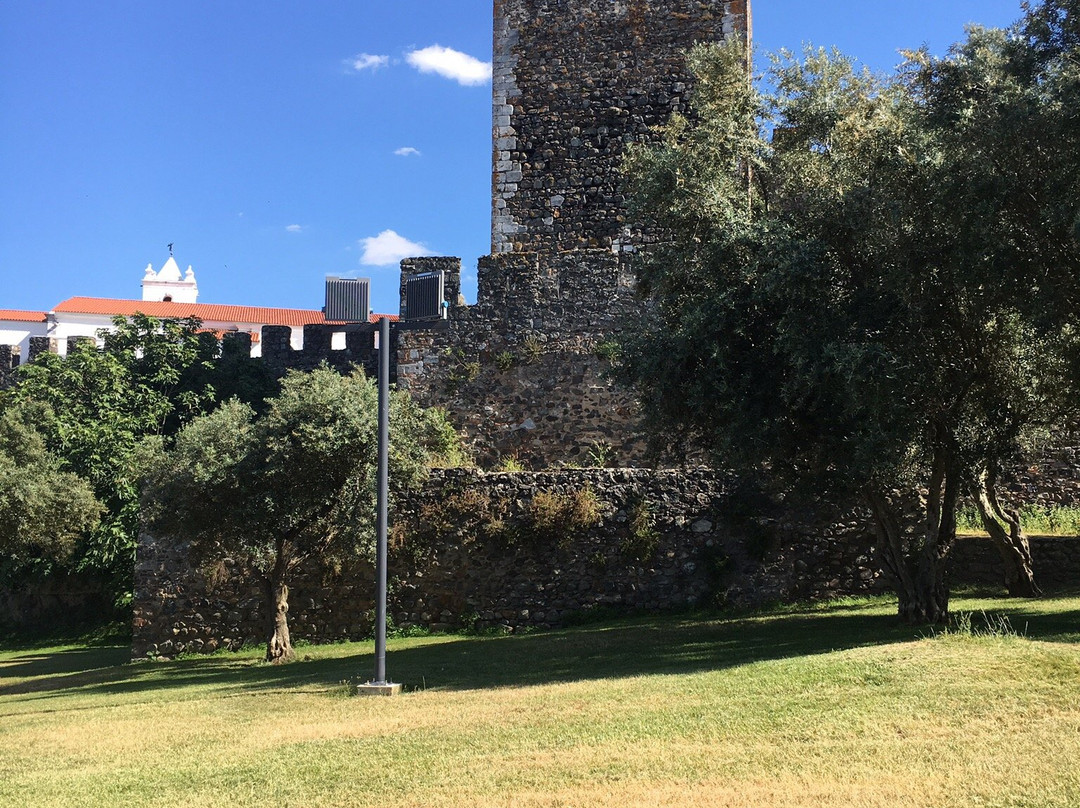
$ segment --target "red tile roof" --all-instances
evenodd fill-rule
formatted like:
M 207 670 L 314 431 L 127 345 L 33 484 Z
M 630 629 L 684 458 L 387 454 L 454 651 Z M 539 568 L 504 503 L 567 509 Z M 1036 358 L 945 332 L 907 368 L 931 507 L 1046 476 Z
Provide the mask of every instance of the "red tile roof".
M 58 304 L 53 310 L 57 313 L 68 313 L 130 316 L 139 313 L 154 317 L 182 319 L 188 317 L 196 317 L 203 321 L 295 326 L 327 322 L 321 310 L 286 309 L 230 305 L 127 300 L 80 297 L 73 297 Z
M 191 316 L 206 322 L 221 322 L 300 327 L 309 324 L 344 324 L 339 321 L 326 321 L 322 310 L 291 309 L 215 304 L 145 301 L 80 297 L 73 297 L 58 304 L 53 310 L 58 313 L 94 314 L 111 316 L 120 315 L 129 317 L 139 312 L 152 317 L 181 319 Z M 377 324 L 379 317 L 386 316 L 392 321 L 398 321 L 398 315 L 382 315 L 374 314 L 369 317 L 369 322 Z
M 39 312 L 15 310 L 8 310 L 0 309 L 0 321 L 25 322 L 36 322 L 43 323 L 47 321 L 47 314 L 43 312 Z

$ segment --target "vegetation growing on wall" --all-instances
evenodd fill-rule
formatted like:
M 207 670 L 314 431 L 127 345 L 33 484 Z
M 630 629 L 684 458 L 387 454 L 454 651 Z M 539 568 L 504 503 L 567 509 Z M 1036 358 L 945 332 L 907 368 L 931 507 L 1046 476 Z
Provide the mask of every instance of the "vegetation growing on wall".
M 654 520 L 651 507 L 647 499 L 643 496 L 638 496 L 629 504 L 628 511 L 627 531 L 626 535 L 620 543 L 620 550 L 623 554 L 644 564 L 655 553 L 659 543 L 660 535 L 654 526 Z

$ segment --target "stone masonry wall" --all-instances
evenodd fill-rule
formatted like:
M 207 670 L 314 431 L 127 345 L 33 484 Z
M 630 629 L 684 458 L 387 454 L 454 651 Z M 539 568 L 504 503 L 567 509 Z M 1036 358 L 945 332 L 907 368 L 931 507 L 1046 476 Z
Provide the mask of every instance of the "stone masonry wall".
M 18 346 L 4 345 L 0 345 L 0 390 L 9 384 L 13 375 L 13 371 L 19 366 L 20 355 Z
M 625 144 L 655 139 L 653 128 L 665 122 L 672 112 L 683 111 L 689 80 L 682 52 L 698 42 L 750 36 L 747 1 L 695 0 L 496 0 L 494 5 L 493 154 L 492 252 L 548 252 L 587 248 L 612 248 L 629 234 L 618 170 Z
M 448 320 L 438 329 L 403 333 L 399 345 L 399 382 L 424 404 L 445 406 L 485 464 L 513 455 L 535 469 L 575 458 L 586 446 L 611 445 L 616 462 L 632 466 L 643 461 L 633 398 L 606 377 L 605 346 L 635 305 L 630 257 L 643 238 L 627 220 L 619 169 L 625 145 L 654 141 L 654 127 L 684 108 L 690 81 L 683 52 L 697 42 L 750 36 L 748 0 L 666 0 L 495 0 L 494 11 L 492 255 L 479 261 L 477 305 L 464 308 L 451 296 Z M 401 265 L 404 277 L 423 269 L 408 260 Z
M 396 626 L 434 629 L 551 627 L 565 624 L 598 608 L 657 611 L 726 604 L 742 606 L 888 592 L 891 586 L 878 565 L 867 517 L 858 511 L 806 514 L 775 512 L 766 518 L 747 508 L 740 491 L 725 474 L 707 470 L 592 469 L 526 473 L 486 473 L 471 469 L 440 470 L 392 517 L 389 613 Z M 136 657 L 212 650 L 265 641 L 266 623 L 262 594 L 255 580 L 230 558 L 206 570 L 194 570 L 181 544 L 143 536 L 138 549 L 133 649 Z M 370 636 L 373 618 L 374 572 L 368 563 L 334 572 L 312 567 L 290 585 L 290 622 L 293 638 L 321 642 Z M 1080 539 L 1032 537 L 1036 577 L 1046 587 L 1074 587 L 1080 584 Z M 950 583 L 1002 587 L 1002 569 L 993 546 L 986 538 L 960 538 L 948 564 Z M 557 530 L 537 529 L 537 508 L 551 515 L 552 502 L 570 503 L 583 491 L 589 491 L 600 519 L 581 528 L 570 511 L 555 513 Z M 1039 490 L 1056 499 L 1054 480 L 1043 479 Z
M 740 496 L 724 475 L 708 470 L 577 469 L 538 473 L 485 473 L 469 469 L 441 470 L 392 518 L 389 613 L 395 624 L 441 630 L 466 627 L 547 627 L 565 624 L 598 608 L 657 611 L 723 604 L 748 605 L 882 592 L 889 588 L 876 562 L 865 520 L 857 514 L 835 514 L 822 522 L 789 516 L 767 519 L 741 517 Z M 264 642 L 266 625 L 261 589 L 232 559 L 208 570 L 194 571 L 180 545 L 143 536 L 136 571 L 134 655 L 168 655 Z M 372 627 L 374 576 L 369 564 L 361 563 L 335 573 L 312 568 L 290 586 L 292 637 L 319 642 L 368 636 Z M 580 524 L 568 505 L 584 492 L 596 505 L 597 521 Z M 1075 551 L 1066 564 L 1080 572 L 1080 542 L 1071 543 Z M 556 520 L 544 529 L 537 512 Z
M 476 306 L 451 305 L 447 320 L 436 327 L 399 333 L 397 383 L 426 406 L 443 406 L 470 443 L 480 464 L 491 466 L 511 456 L 532 469 L 577 460 L 585 449 L 600 443 L 613 449 L 609 460 L 629 466 L 642 457 L 642 442 L 636 428 L 636 405 L 630 393 L 617 389 L 607 375 L 611 357 L 604 355 L 618 316 L 624 315 L 631 304 L 629 275 L 621 259 L 606 250 L 561 255 L 542 262 L 538 254 L 505 254 L 480 260 L 480 297 Z
M 345 327 L 316 324 L 303 326 L 303 347 L 298 350 L 292 348 L 290 343 L 291 329 L 286 326 L 263 326 L 261 335 L 263 360 L 273 370 L 280 374 L 289 369 L 309 371 L 324 363 L 343 373 L 354 367 L 362 367 L 369 376 L 377 376 L 379 351 L 375 346 L 378 325 L 368 323 L 349 326 L 346 332 L 344 348 L 336 349 L 332 347 L 332 336 L 335 331 L 340 331 Z M 396 372 L 396 337 L 391 332 L 391 376 Z
M 578 611 L 604 605 L 668 610 L 704 600 L 712 587 L 705 550 L 719 537 L 716 512 L 724 494 L 724 480 L 712 471 L 692 473 L 594 470 L 490 475 L 470 469 L 435 472 L 428 484 L 393 520 L 390 615 L 396 624 L 441 628 L 460 627 L 466 622 L 512 628 L 559 624 Z M 265 641 L 265 613 L 259 586 L 230 559 L 210 570 L 193 571 L 181 545 L 144 536 L 137 551 L 134 656 L 209 650 Z M 368 636 L 372 627 L 374 575 L 369 565 L 361 563 L 331 576 L 313 568 L 290 586 L 290 626 L 294 638 L 321 641 Z M 481 537 L 483 518 L 475 523 L 476 532 L 448 527 L 434 536 L 428 527 L 445 516 L 452 525 L 464 520 L 461 508 L 475 496 L 497 510 L 503 524 L 528 526 L 531 505 L 539 493 L 568 497 L 585 488 L 593 492 L 602 521 L 568 540 L 525 534 Z M 657 536 L 632 551 L 628 550 L 628 507 L 647 501 Z

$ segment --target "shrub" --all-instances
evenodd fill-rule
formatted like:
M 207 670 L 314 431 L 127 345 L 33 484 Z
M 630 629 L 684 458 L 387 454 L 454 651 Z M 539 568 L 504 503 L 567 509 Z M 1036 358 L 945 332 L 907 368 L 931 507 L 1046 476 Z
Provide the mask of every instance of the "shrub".
M 590 487 L 586 487 L 569 496 L 546 491 L 536 492 L 529 506 L 529 531 L 537 542 L 555 543 L 561 548 L 566 548 L 574 537 L 599 524 L 601 517 L 598 500 Z
M 655 552 L 659 543 L 660 535 L 654 528 L 651 510 L 648 501 L 643 497 L 634 499 L 629 508 L 627 528 L 627 534 L 620 543 L 620 550 L 623 554 L 644 564 Z
M 505 372 L 511 369 L 517 361 L 514 354 L 508 351 L 503 351 L 495 356 L 495 364 L 500 371 Z

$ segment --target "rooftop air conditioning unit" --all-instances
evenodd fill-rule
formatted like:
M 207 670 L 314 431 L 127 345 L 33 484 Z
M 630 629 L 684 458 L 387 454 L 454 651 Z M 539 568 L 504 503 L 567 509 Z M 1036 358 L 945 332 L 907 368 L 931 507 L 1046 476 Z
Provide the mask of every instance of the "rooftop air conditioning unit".
M 401 319 L 411 321 L 445 319 L 448 307 L 445 301 L 445 274 L 442 270 L 413 276 L 406 279 L 404 309 L 401 313 Z
M 326 276 L 325 306 L 324 313 L 326 321 L 337 322 L 368 322 L 370 311 L 370 278 L 345 278 Z

